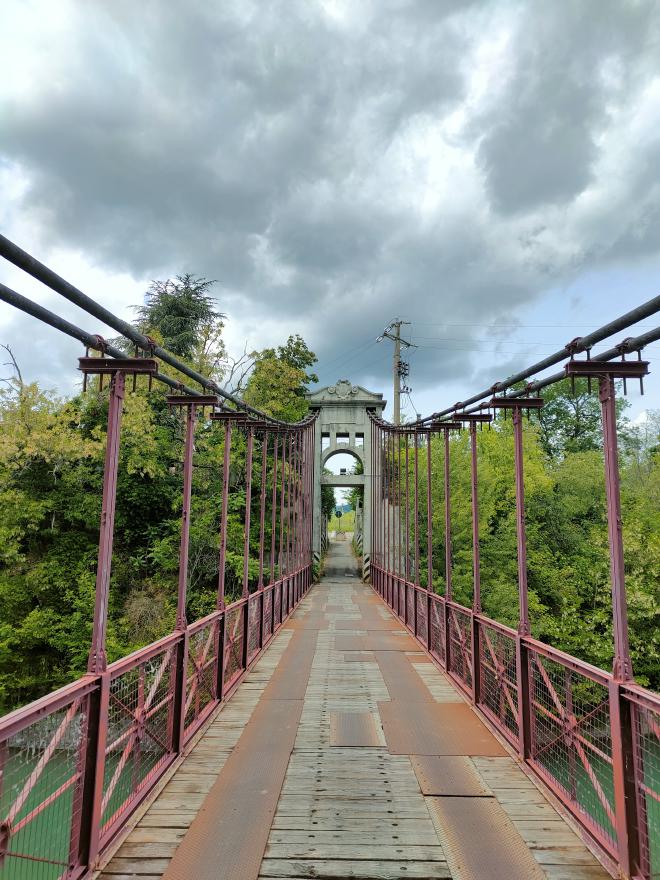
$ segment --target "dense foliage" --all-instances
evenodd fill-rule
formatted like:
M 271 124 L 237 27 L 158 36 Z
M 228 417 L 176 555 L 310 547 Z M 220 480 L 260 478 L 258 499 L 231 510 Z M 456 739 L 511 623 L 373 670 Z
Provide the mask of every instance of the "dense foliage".
M 611 598 L 604 477 L 598 398 L 579 383 L 574 394 L 566 382 L 547 390 L 542 418 L 525 424 L 524 451 L 530 616 L 534 635 L 569 653 L 609 670 L 612 664 Z M 633 429 L 620 417 L 621 488 L 629 622 L 634 673 L 639 682 L 658 688 L 660 677 L 660 414 L 652 412 L 643 427 Z M 492 429 L 478 433 L 479 505 L 482 599 L 485 614 L 515 627 L 518 619 L 516 534 L 512 423 L 499 417 Z M 468 606 L 472 601 L 472 537 L 469 435 L 465 430 L 450 440 L 450 484 L 454 599 Z M 432 442 L 432 478 L 434 589 L 444 593 L 444 442 L 438 437 Z M 419 457 L 421 534 L 426 536 L 426 449 Z M 421 542 L 420 581 L 426 583 L 426 544 Z
M 5 710 L 51 690 L 84 672 L 91 633 L 108 395 L 93 382 L 88 391 L 65 401 L 26 382 L 17 373 L 0 392 L 0 709 Z M 575 392 L 563 384 L 548 390 L 542 418 L 525 426 L 525 446 L 530 602 L 533 633 L 567 651 L 608 669 L 612 661 L 612 641 L 604 484 L 597 397 L 579 383 Z M 180 521 L 183 424 L 179 413 L 168 411 L 161 388 L 149 391 L 143 378 L 134 391 L 129 383 L 124 409 L 107 651 L 110 661 L 168 632 L 174 624 Z M 653 416 L 635 431 L 621 421 L 621 470 L 628 599 L 634 667 L 639 682 L 660 685 L 660 513 L 660 417 Z M 517 619 L 516 541 L 511 422 L 499 420 L 492 430 L 478 434 L 482 594 L 485 613 L 513 626 Z M 206 280 L 184 275 L 172 282 L 154 283 L 139 314 L 139 325 L 153 337 L 166 343 L 191 364 L 221 380 L 226 365 L 221 316 L 213 310 Z M 187 614 L 191 622 L 212 610 L 216 604 L 223 431 L 209 421 L 200 423 L 196 440 Z M 316 359 L 299 336 L 291 336 L 283 345 L 252 354 L 243 394 L 249 402 L 279 417 L 294 421 L 306 415 L 305 387 L 317 378 L 309 371 Z M 469 443 L 465 431 L 451 441 L 451 477 L 453 586 L 455 599 L 469 605 L 472 592 Z M 244 438 L 237 431 L 232 442 L 226 590 L 229 599 L 241 590 L 246 495 Z M 443 446 L 434 440 L 432 455 L 434 589 L 444 590 Z M 250 584 L 257 580 L 258 518 L 252 518 Z M 426 453 L 420 456 L 421 535 L 425 534 Z M 253 504 L 258 504 L 261 448 L 255 441 Z M 327 515 L 334 509 L 333 491 L 326 487 L 322 503 Z M 426 545 L 421 543 L 421 578 L 424 583 Z M 266 548 L 270 547 L 270 517 L 266 516 Z
M 22 381 L 19 371 L 0 393 L 0 711 L 28 701 L 77 677 L 85 670 L 92 624 L 108 397 L 93 381 L 89 390 L 66 401 Z M 183 426 L 181 413 L 169 411 L 160 385 L 149 391 L 145 379 L 139 379 L 135 391 L 128 382 L 123 418 L 107 649 L 111 661 L 171 631 L 175 618 L 181 507 Z M 222 318 L 211 309 L 205 281 L 186 276 L 175 281 L 154 285 L 139 316 L 140 326 L 178 351 L 183 359 L 222 380 Z M 218 423 L 200 422 L 196 436 L 187 615 L 191 622 L 214 609 L 217 595 L 223 432 Z M 298 336 L 278 349 L 257 353 L 245 395 L 271 414 L 293 419 L 305 415 L 307 370 L 317 359 Z M 245 437 L 236 430 L 232 441 L 226 584 L 227 599 L 239 596 L 242 585 L 245 498 Z M 259 518 L 252 516 L 250 586 L 257 585 Z M 261 440 L 255 439 L 252 502 L 255 510 L 260 490 Z M 270 547 L 270 516 L 266 517 L 266 539 Z M 273 465 L 269 453 L 268 475 Z

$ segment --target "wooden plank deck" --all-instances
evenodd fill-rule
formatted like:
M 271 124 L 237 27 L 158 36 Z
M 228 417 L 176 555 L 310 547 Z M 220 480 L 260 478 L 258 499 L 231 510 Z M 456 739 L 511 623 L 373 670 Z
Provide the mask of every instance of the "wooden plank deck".
M 384 640 L 368 636 L 387 636 L 387 651 L 397 650 L 391 639 L 402 638 L 400 654 L 411 667 L 405 674 L 418 677 L 412 699 L 426 699 L 439 706 L 465 702 L 451 683 L 420 650 L 410 651 L 410 641 L 387 607 L 356 576 L 338 576 L 343 558 L 353 570 L 347 547 L 333 546 L 333 575 L 313 588 L 226 705 L 216 715 L 184 761 L 147 808 L 99 876 L 104 880 L 150 879 L 163 876 L 260 701 L 279 697 L 263 695 L 291 641 L 314 629 L 317 640 L 298 728 L 259 870 L 259 878 L 356 878 L 383 880 L 398 878 L 444 878 L 491 877 L 486 863 L 483 874 L 467 873 L 456 853 L 449 850 L 453 840 L 437 822 L 442 810 L 434 809 L 434 795 L 423 795 L 410 755 L 389 753 L 377 705 L 391 699 L 378 659 Z M 512 880 L 537 876 L 557 880 L 605 880 L 609 875 L 512 757 L 465 756 L 459 759 L 467 762 L 515 839 L 523 848 L 534 870 L 508 874 Z M 341 650 L 347 637 L 364 647 Z M 405 700 L 399 684 L 396 694 Z M 250 828 L 244 830 L 249 846 Z

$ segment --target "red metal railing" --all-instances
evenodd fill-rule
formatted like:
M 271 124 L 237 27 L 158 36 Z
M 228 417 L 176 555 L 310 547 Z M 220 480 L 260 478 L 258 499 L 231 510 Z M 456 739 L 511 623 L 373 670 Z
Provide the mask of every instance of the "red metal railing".
M 650 878 L 660 873 L 660 697 L 633 684 L 628 641 L 616 432 L 615 379 L 641 379 L 648 371 L 648 363 L 623 358 L 660 337 L 658 328 L 590 360 L 593 345 L 659 310 L 659 297 L 466 402 L 399 429 L 373 418 L 372 430 L 370 555 L 372 584 L 424 647 L 569 810 L 626 877 Z M 0 720 L 0 869 L 4 877 L 78 880 L 88 874 L 125 822 L 221 701 L 227 698 L 311 584 L 314 434 L 313 419 L 289 427 L 247 406 L 97 304 L 0 235 L 0 249 L 6 258 L 133 341 L 145 357 L 125 358 L 122 351 L 3 287 L 3 299 L 112 358 L 82 358 L 82 372 L 110 376 L 108 423 L 93 632 L 87 676 Z M 522 411 L 541 407 L 542 400 L 524 396 L 558 379 L 556 375 L 526 384 L 522 390 L 502 393 L 570 355 L 565 374 L 597 379 L 602 412 L 613 608 L 614 662 L 612 674 L 604 672 L 532 639 L 529 626 L 524 495 Z M 143 373 L 185 393 L 167 400 L 185 413 L 183 496 L 176 632 L 108 667 L 105 650 L 125 377 Z M 476 411 L 484 406 L 513 411 L 519 620 L 517 631 L 483 616 L 480 591 L 476 425 L 492 418 Z M 192 625 L 186 619 L 192 480 L 196 418 L 208 406 L 224 431 L 217 610 Z M 450 432 L 468 424 L 471 438 L 473 605 L 468 609 L 452 599 Z M 244 433 L 245 457 L 242 591 L 238 600 L 226 606 L 227 528 L 233 430 Z M 431 484 L 431 434 L 444 435 L 444 597 L 433 593 L 434 559 Z M 213 393 L 205 397 L 160 372 L 156 356 Z M 426 508 L 420 510 L 419 441 L 426 450 Z M 252 525 L 258 522 L 258 559 L 251 558 Z M 270 551 L 266 553 L 266 500 L 270 498 Z M 258 486 L 258 518 L 253 516 L 253 484 Z M 218 395 L 243 411 L 220 409 Z M 425 555 L 427 589 L 421 584 L 421 555 Z M 251 562 L 258 565 L 258 583 L 251 581 Z M 572 360 L 577 352 L 588 352 L 586 361 Z
M 524 759 L 528 765 L 578 820 L 588 835 L 612 860 L 619 861 L 618 819 L 616 814 L 614 740 L 633 742 L 634 764 L 626 768 L 637 805 L 637 836 L 640 861 L 635 876 L 647 878 L 656 876 L 660 865 L 660 695 L 626 683 L 622 688 L 621 700 L 628 705 L 628 726 L 613 735 L 613 694 L 614 676 L 565 654 L 484 616 L 405 581 L 372 561 L 371 568 L 373 587 L 405 624 L 405 603 L 397 609 L 396 596 L 406 593 L 430 602 L 430 643 L 427 647 L 425 627 L 418 627 L 417 639 L 482 713 L 486 720 L 516 749 L 520 747 L 522 715 L 529 719 L 529 749 Z M 516 658 L 519 644 L 527 658 L 526 676 L 519 676 Z M 445 656 L 444 635 L 451 632 L 448 665 Z M 474 660 L 474 632 L 479 639 L 476 666 Z
M 13 880 L 73 880 L 87 875 L 136 809 L 222 700 L 227 699 L 251 665 L 312 584 L 313 419 L 288 427 L 217 409 L 215 396 L 179 396 L 167 398 L 170 405 L 184 411 L 183 497 L 176 623 L 174 633 L 108 666 L 105 649 L 125 377 L 138 373 L 154 373 L 158 366 L 153 359 L 84 358 L 80 364 L 85 373 L 110 374 L 108 423 L 94 623 L 87 674 L 81 680 L 0 719 L 0 874 Z M 217 609 L 192 625 L 186 620 L 188 561 L 196 421 L 205 407 L 213 408 L 210 418 L 224 433 Z M 242 596 L 227 606 L 225 600 L 232 436 L 243 432 L 245 507 L 243 534 Z M 266 506 L 270 503 L 271 553 L 265 554 Z M 252 506 L 258 507 L 258 550 L 253 552 Z M 258 564 L 258 583 L 251 583 L 251 565 Z
M 432 419 L 395 427 L 372 415 L 372 483 L 371 580 L 375 589 L 481 713 L 579 822 L 587 839 L 594 843 L 620 876 L 642 878 L 660 877 L 660 696 L 633 684 L 628 635 L 619 485 L 614 379 L 645 376 L 649 364 L 639 361 L 570 360 L 565 373 L 596 378 L 601 402 L 613 614 L 614 660 L 612 672 L 605 672 L 536 640 L 531 635 L 528 609 L 522 411 L 541 408 L 543 400 L 514 394 L 488 399 L 485 408 L 512 410 L 518 576 L 518 629 L 513 629 L 483 615 L 481 605 L 478 486 L 476 427 L 493 418 L 458 404 L 447 420 Z M 460 606 L 452 597 L 452 524 L 450 467 L 450 433 L 469 425 L 472 510 L 473 607 Z M 443 448 L 444 596 L 434 593 L 432 436 L 440 434 Z M 426 476 L 420 480 L 419 460 L 422 453 L 426 459 Z M 423 552 L 426 586 L 420 585 Z
M 289 594 L 292 602 L 283 615 L 285 620 L 312 584 L 311 565 L 306 565 L 278 582 L 250 595 L 247 637 L 252 649 L 246 668 L 243 647 L 243 622 L 247 602 L 243 599 L 111 665 L 102 676 L 93 674 L 0 719 L 1 816 L 0 874 L 4 877 L 46 880 L 84 876 L 91 863 L 84 857 L 92 851 L 97 858 L 121 829 L 129 815 L 153 789 L 158 780 L 221 701 L 230 696 L 250 665 L 256 661 L 272 636 L 272 595 Z M 87 813 L 90 796 L 97 787 L 100 794 L 100 825 L 92 827 Z M 183 741 L 177 745 L 176 705 L 185 706 Z M 106 743 L 97 754 L 100 728 Z M 184 664 L 177 662 L 183 651 Z M 224 633 L 224 648 L 219 650 Z

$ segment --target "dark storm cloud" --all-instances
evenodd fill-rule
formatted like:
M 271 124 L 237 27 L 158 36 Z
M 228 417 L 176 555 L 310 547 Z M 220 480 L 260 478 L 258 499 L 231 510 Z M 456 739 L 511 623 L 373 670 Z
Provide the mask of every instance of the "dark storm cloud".
M 522 6 L 512 48 L 512 69 L 500 100 L 491 108 L 478 152 L 494 206 L 503 213 L 529 209 L 544 203 L 569 201 L 583 191 L 592 180 L 599 152 L 598 139 L 607 125 L 610 109 L 625 100 L 636 80 L 658 71 L 658 4 L 633 0 L 581 0 L 571 3 L 532 0 Z
M 52 41 L 35 2 L 30 27 L 18 34 L 16 60 L 31 84 L 14 92 L 8 82 L 0 89 L 1 153 L 28 181 L 11 214 L 30 221 L 43 247 L 67 247 L 84 253 L 90 264 L 145 279 L 188 270 L 219 279 L 218 297 L 224 312 L 263 327 L 274 318 L 303 333 L 321 357 L 322 378 L 334 380 L 336 353 L 351 350 L 353 375 L 381 375 L 388 358 L 374 363 L 373 339 L 398 312 L 416 323 L 469 320 L 511 322 L 515 308 L 541 295 L 548 286 L 609 259 L 643 256 L 658 246 L 658 142 L 650 135 L 638 146 L 639 160 L 619 169 L 615 203 L 608 199 L 608 156 L 615 155 L 627 111 L 659 73 L 658 6 L 653 0 L 581 0 L 575 3 L 436 0 L 366 0 L 362 3 L 287 0 L 223 3 L 114 1 L 63 6 L 69 18 Z M 434 381 L 468 359 L 447 345 L 418 360 L 416 382 Z M 617 229 L 608 219 L 616 203 Z

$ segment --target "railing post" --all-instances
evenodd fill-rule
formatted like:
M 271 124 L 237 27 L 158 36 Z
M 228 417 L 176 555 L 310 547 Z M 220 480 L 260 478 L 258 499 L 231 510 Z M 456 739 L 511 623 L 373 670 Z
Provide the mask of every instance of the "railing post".
M 473 565 L 473 597 L 471 621 L 472 625 L 472 697 L 475 704 L 480 704 L 481 666 L 481 651 L 479 621 L 478 616 L 481 612 L 480 565 L 479 526 L 479 511 L 477 457 L 477 424 L 475 420 L 469 420 L 471 463 L 471 487 L 472 521 Z
M 616 829 L 619 867 L 624 878 L 636 877 L 641 866 L 640 849 L 638 804 L 635 775 L 637 771 L 634 758 L 634 729 L 633 708 L 623 695 L 622 682 L 614 677 L 609 683 L 609 705 Z
M 517 548 L 518 571 L 519 621 L 516 639 L 516 652 L 519 743 L 518 747 L 520 756 L 524 761 L 531 756 L 531 714 L 528 651 L 524 640 L 530 633 L 527 587 L 527 564 L 524 496 L 523 432 L 521 406 L 513 406 L 513 413 L 516 504 Z
M 271 508 L 271 542 L 270 565 L 270 573 L 269 580 L 272 585 L 276 581 L 276 536 L 277 514 L 277 489 L 278 467 L 278 451 L 279 438 L 278 433 L 274 432 L 273 453 L 272 487 Z
M 172 748 L 175 753 L 180 753 L 184 744 L 186 692 L 187 688 L 187 666 L 189 643 L 186 612 L 192 485 L 194 442 L 196 419 L 196 406 L 182 397 L 168 397 L 168 405 L 173 406 L 180 405 L 185 407 L 185 432 L 183 474 L 182 518 L 180 544 L 176 626 L 176 630 L 180 632 L 181 638 L 176 648 L 172 735 Z
M 88 672 L 97 674 L 105 671 L 107 667 L 107 660 L 105 648 L 109 591 L 112 560 L 120 438 L 125 382 L 125 373 L 116 371 L 112 376 L 110 385 L 101 518 L 96 581 L 95 604 L 92 639 L 88 661 Z
M 452 586 L 452 560 L 451 535 L 450 463 L 449 429 L 444 428 L 444 508 L 445 530 L 445 602 L 443 603 L 444 615 L 445 667 L 449 673 L 451 658 L 451 613 L 450 603 L 453 597 Z
M 231 420 L 226 420 L 224 428 L 223 469 L 222 490 L 221 517 L 219 563 L 217 603 L 218 610 L 225 610 L 225 579 L 228 514 L 228 503 L 230 476 L 230 459 L 232 439 L 232 427 Z
M 430 430 L 427 435 L 427 564 L 428 572 L 427 576 L 426 607 L 427 646 L 430 650 L 431 595 L 434 593 L 433 584 L 433 560 L 432 555 L 433 543 L 432 520 L 432 450 L 431 446 L 432 434 Z M 417 597 L 415 597 L 415 612 L 417 608 Z M 417 613 L 415 613 L 416 620 Z
M 396 521 L 396 561 L 395 565 L 397 577 L 400 585 L 405 580 L 403 576 L 402 555 L 402 461 L 401 434 L 397 431 L 396 436 L 397 451 L 396 458 L 396 477 L 397 481 L 396 508 L 397 512 Z
M 613 375 L 599 377 L 599 396 L 601 404 L 605 474 L 613 615 L 614 652 L 613 679 L 609 685 L 609 700 L 613 769 L 614 799 L 619 866 L 624 877 L 633 877 L 640 864 L 637 804 L 635 787 L 634 738 L 632 707 L 622 696 L 622 683 L 632 679 L 632 667 L 629 644 L 620 494 L 615 387 Z
M 231 421 L 227 420 L 224 425 L 223 462 L 221 512 L 218 587 L 216 602 L 217 609 L 223 612 L 218 622 L 218 629 L 216 647 L 217 665 L 216 672 L 215 695 L 220 702 L 224 696 L 225 654 L 225 633 L 226 629 L 225 600 L 225 574 L 227 539 L 228 504 L 230 477 L 230 460 L 232 437 L 232 426 Z
M 91 695 L 85 742 L 80 743 L 85 752 L 82 786 L 78 795 L 80 806 L 77 846 L 81 863 L 93 867 L 98 856 L 101 838 L 103 789 L 104 785 L 110 684 L 105 648 L 110 580 L 111 573 L 122 414 L 125 388 L 125 372 L 117 371 L 111 374 L 104 469 L 102 504 L 99 539 L 93 631 L 88 661 L 88 674 L 99 675 L 99 689 Z
M 85 774 L 81 796 L 80 820 L 81 824 L 79 842 L 84 863 L 91 867 L 95 865 L 99 853 L 103 811 L 102 807 L 108 722 L 110 679 L 108 674 L 105 647 L 110 578 L 111 572 L 121 427 L 125 382 L 125 373 L 114 372 L 110 384 L 101 519 L 98 555 L 93 632 L 88 661 L 88 672 L 99 675 L 99 691 L 94 698 L 90 697 L 90 711 L 87 742 L 80 746 L 86 749 Z
M 265 431 L 262 435 L 262 450 L 261 473 L 260 496 L 260 520 L 259 543 L 259 576 L 258 581 L 259 601 L 260 605 L 259 610 L 259 649 L 263 649 L 264 617 L 264 556 L 266 489 L 267 464 L 268 435 Z
M 242 597 L 245 601 L 243 608 L 243 615 L 242 669 L 247 669 L 248 662 L 249 622 L 250 601 L 249 596 L 249 565 L 250 543 L 252 479 L 253 459 L 254 429 L 250 426 L 248 430 L 246 460 L 246 490 L 244 529 L 244 544 L 243 577 Z
M 215 689 L 216 697 L 220 702 L 224 697 L 225 665 L 225 644 L 226 622 L 226 612 L 223 608 L 222 614 L 218 622 L 217 645 L 217 655 L 218 659 L 216 671 L 216 676 Z
M 613 376 L 600 377 L 599 388 L 599 396 L 601 405 L 607 505 L 608 531 L 613 617 L 614 652 L 613 675 L 618 680 L 624 681 L 632 679 L 632 668 L 629 643 L 622 529 L 622 519 L 620 495 L 615 389 Z
M 82 788 L 80 794 L 80 809 L 78 813 L 80 824 L 77 843 L 78 857 L 79 864 L 93 869 L 96 865 L 100 849 L 103 814 L 102 804 L 105 772 L 105 756 L 107 741 L 109 713 L 110 675 L 107 671 L 99 674 L 99 688 L 89 696 L 88 719 L 86 726 L 86 741 L 80 745 L 85 751 Z M 72 862 L 76 855 L 72 850 Z

